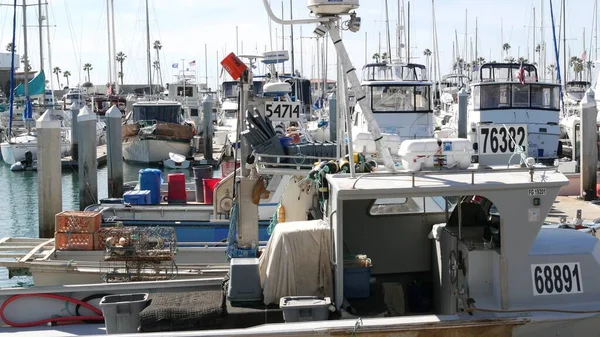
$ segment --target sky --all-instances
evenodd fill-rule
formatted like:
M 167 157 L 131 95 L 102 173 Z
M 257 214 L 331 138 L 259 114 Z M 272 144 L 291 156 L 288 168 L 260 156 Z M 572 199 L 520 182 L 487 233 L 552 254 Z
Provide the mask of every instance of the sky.
M 172 63 L 182 63 L 197 75 L 200 83 L 207 77 L 209 86 L 213 87 L 221 81 L 219 61 L 230 52 L 249 54 L 261 53 L 267 50 L 282 50 L 282 26 L 273 24 L 269 35 L 269 20 L 261 0 L 149 0 L 150 41 L 160 40 L 163 46 L 160 55 L 163 83 L 172 82 L 177 69 L 172 68 Z M 500 61 L 503 42 L 511 45 L 509 56 L 532 58 L 533 36 L 533 7 L 536 12 L 535 34 L 537 43 L 541 40 L 540 23 L 541 4 L 544 3 L 544 25 L 548 64 L 554 63 L 554 56 L 549 4 L 552 1 L 557 24 L 561 9 L 558 0 L 435 0 L 436 23 L 442 74 L 452 70 L 453 43 L 457 35 L 460 55 L 464 57 L 465 29 L 465 15 L 467 19 L 466 38 L 475 44 L 475 21 L 478 21 L 477 46 L 478 56 L 490 60 Z M 70 86 L 84 82 L 86 74 L 82 68 L 85 63 L 91 63 L 93 68 L 89 74 L 94 85 L 108 83 L 108 46 L 106 0 L 48 0 L 49 7 L 50 44 L 52 65 L 71 72 Z M 123 70 L 125 83 L 147 83 L 145 0 L 115 0 L 116 49 L 126 54 Z M 354 66 L 359 69 L 379 51 L 384 52 L 388 49 L 385 8 L 385 0 L 362 0 L 357 11 L 363 22 L 359 33 L 344 31 L 343 38 Z M 594 0 L 568 0 L 566 14 L 566 41 L 568 54 L 581 57 L 585 45 L 588 50 L 594 41 L 593 26 Z M 423 53 L 424 48 L 433 49 L 432 0 L 411 0 L 410 6 L 410 50 L 412 62 L 426 63 Z M 316 77 L 314 24 L 294 26 L 295 68 L 308 78 Z M 27 27 L 29 59 L 34 70 L 40 67 L 37 0 L 27 0 Z M 0 50 L 4 51 L 12 36 L 12 0 L 0 0 Z M 290 3 L 292 3 L 294 18 L 307 18 L 309 14 L 305 0 L 271 0 L 273 10 L 281 16 L 282 6 L 287 19 L 290 14 Z M 396 54 L 396 33 L 398 0 L 388 0 L 391 49 Z M 17 52 L 23 55 L 22 7 L 17 9 Z M 335 79 L 335 58 L 334 49 L 329 41 L 328 54 L 328 78 Z M 43 36 L 45 69 L 48 73 L 48 51 L 45 27 Z M 290 50 L 290 26 L 284 28 L 285 49 Z M 66 79 L 60 75 L 60 85 L 66 85 Z M 156 52 L 151 49 L 152 61 L 156 59 Z M 57 86 L 56 75 L 52 74 L 53 84 Z M 407 10 L 409 1 L 403 0 Z M 236 47 L 236 30 L 239 42 Z M 196 66 L 188 65 L 195 60 Z M 583 38 L 585 28 L 585 44 Z

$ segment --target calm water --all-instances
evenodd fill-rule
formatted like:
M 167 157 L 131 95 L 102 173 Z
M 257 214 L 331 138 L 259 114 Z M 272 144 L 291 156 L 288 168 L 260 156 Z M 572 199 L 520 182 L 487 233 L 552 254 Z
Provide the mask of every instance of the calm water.
M 11 172 L 10 166 L 0 161 L 0 238 L 8 236 L 13 237 L 38 237 L 38 200 L 37 173 L 29 171 L 23 172 Z M 62 188 L 63 210 L 79 210 L 79 197 L 78 181 L 79 177 L 76 171 L 66 169 L 62 174 Z M 107 174 L 106 166 L 98 169 L 98 198 L 104 198 L 108 197 Z M 124 164 L 124 181 L 137 181 L 139 170 L 147 167 L 135 165 Z M 12 286 L 20 282 L 31 282 L 26 278 L 14 278 L 9 281 L 6 269 L 0 267 L 0 287 Z M 177 171 L 169 171 L 163 173 L 165 180 L 168 173 L 179 172 L 185 173 L 188 180 L 191 179 L 192 172 L 187 170 Z

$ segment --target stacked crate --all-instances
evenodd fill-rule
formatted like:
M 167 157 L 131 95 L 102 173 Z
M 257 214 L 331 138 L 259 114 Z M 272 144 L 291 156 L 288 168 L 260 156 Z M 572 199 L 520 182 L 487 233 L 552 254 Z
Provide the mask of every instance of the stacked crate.
M 55 220 L 55 246 L 56 250 L 93 250 L 95 233 L 99 230 L 101 222 L 101 215 L 99 212 L 81 211 L 64 211 L 56 215 Z

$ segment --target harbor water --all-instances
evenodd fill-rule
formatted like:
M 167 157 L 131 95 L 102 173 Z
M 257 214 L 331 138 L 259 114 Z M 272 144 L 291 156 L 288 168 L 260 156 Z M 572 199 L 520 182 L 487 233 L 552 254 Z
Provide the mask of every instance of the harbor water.
M 0 237 L 38 237 L 38 200 L 37 173 L 32 171 L 12 172 L 9 165 L 0 162 L 0 195 L 2 199 L 0 203 Z M 63 169 L 62 178 L 62 188 L 63 210 L 79 210 L 79 199 L 78 175 L 77 170 Z M 0 287 L 8 287 L 31 282 L 29 278 L 16 277 L 9 280 L 6 268 L 0 268 Z M 107 172 L 106 167 L 100 167 L 98 171 L 98 195 L 99 199 L 108 197 Z M 142 165 L 124 164 L 124 182 L 138 181 L 139 170 L 148 167 Z M 193 172 L 189 170 L 175 170 L 163 169 L 163 176 L 165 181 L 168 173 L 185 173 L 187 181 L 193 181 Z

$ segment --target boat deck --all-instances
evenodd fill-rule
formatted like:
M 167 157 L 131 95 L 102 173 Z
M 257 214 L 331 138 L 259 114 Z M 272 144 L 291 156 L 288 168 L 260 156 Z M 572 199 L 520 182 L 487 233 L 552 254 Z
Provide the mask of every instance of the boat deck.
M 99 145 L 101 146 L 97 146 L 97 160 L 98 166 L 102 166 L 106 164 L 107 162 L 107 145 Z M 77 161 L 73 160 L 72 156 L 67 156 L 63 158 L 62 158 L 61 162 L 63 168 L 70 168 L 77 169 L 78 165 Z

